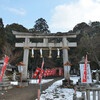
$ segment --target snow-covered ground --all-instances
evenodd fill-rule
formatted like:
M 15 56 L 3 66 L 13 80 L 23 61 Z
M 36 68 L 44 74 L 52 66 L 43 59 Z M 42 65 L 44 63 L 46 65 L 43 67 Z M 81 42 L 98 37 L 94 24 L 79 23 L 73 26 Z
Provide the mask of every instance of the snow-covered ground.
M 73 93 L 75 92 L 74 89 L 62 88 L 58 87 L 62 85 L 62 80 L 64 79 L 60 80 L 59 80 L 54 83 L 44 91 L 43 91 L 41 95 L 40 100 L 73 100 Z M 72 79 L 74 84 L 78 81 L 79 77 L 78 77 L 75 76 L 71 77 L 71 81 Z M 81 92 L 76 92 L 77 96 L 80 97 L 81 96 Z

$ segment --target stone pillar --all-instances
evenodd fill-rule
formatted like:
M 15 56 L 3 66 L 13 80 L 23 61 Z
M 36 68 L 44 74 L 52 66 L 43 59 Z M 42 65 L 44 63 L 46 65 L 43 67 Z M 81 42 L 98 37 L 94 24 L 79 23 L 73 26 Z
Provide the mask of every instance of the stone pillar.
M 12 80 L 15 81 L 16 81 L 16 71 L 14 69 Z
M 47 48 L 48 46 L 48 38 L 43 38 L 43 43 Z
M 63 47 L 63 66 L 67 61 L 68 63 L 68 50 L 65 48 L 68 47 L 68 42 L 66 38 L 67 37 L 63 37 L 62 41 L 64 49 Z M 64 77 L 66 81 L 67 79 L 67 74 L 68 70 L 67 72 L 67 68 L 68 67 L 64 66 Z
M 28 62 L 29 52 L 29 48 L 26 46 L 29 44 L 30 40 L 29 38 L 25 38 L 25 45 L 24 49 L 23 62 L 25 65 L 26 66 L 23 66 L 22 81 L 23 80 L 27 80 L 27 76 L 28 66 Z
M 43 44 L 44 42 L 47 46 L 48 43 L 48 39 L 46 38 L 45 38 L 43 40 Z
M 77 100 L 77 98 L 76 93 L 73 93 L 73 100 Z
M 96 72 L 96 83 L 99 83 L 99 73 L 97 69 Z

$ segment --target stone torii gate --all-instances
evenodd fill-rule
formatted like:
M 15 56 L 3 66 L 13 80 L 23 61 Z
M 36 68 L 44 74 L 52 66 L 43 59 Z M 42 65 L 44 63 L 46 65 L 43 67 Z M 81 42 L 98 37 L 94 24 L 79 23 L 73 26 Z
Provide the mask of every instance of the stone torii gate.
M 20 32 L 12 31 L 16 38 L 24 38 L 25 40 L 25 42 L 21 43 L 17 43 L 16 42 L 15 47 L 23 47 L 24 49 L 23 62 L 25 65 L 24 70 L 23 68 L 23 73 L 22 78 L 23 80 L 27 80 L 27 76 L 28 60 L 29 52 L 29 48 L 39 48 L 37 49 L 42 48 L 50 48 L 58 50 L 56 49 L 59 48 L 63 50 L 63 66 L 67 61 L 68 63 L 68 51 L 69 47 L 76 47 L 77 45 L 77 43 L 75 42 L 70 42 L 66 39 L 71 38 L 76 38 L 76 35 L 71 33 L 72 34 L 68 33 L 56 33 L 44 34 L 30 33 Z M 49 44 L 48 39 L 51 39 L 52 38 L 56 39 L 59 38 L 63 40 L 59 43 L 50 43 Z M 30 39 L 33 38 L 43 39 L 43 42 L 41 43 L 37 42 L 39 43 L 34 43 L 30 42 Z M 66 66 L 64 66 L 64 77 L 66 81 L 67 79 L 67 73 L 68 71 L 66 70 Z

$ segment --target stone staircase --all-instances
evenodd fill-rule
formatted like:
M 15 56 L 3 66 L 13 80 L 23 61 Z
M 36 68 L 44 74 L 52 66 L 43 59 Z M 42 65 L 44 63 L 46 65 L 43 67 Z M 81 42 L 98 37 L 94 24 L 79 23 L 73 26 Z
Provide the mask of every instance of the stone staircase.
M 14 87 L 10 84 L 10 82 L 7 76 L 4 74 L 3 77 L 2 82 L 0 82 L 0 90 L 4 90 L 11 89 Z

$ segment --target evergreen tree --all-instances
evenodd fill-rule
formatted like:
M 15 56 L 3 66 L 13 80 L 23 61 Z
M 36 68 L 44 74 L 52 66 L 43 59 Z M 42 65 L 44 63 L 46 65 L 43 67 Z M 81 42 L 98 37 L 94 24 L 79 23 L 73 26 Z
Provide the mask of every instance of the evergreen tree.
M 4 32 L 4 27 L 3 22 L 1 17 L 0 20 L 0 52 L 5 43 L 6 37 L 5 30 Z
M 41 33 L 50 33 L 50 30 L 48 30 L 49 26 L 47 24 L 46 20 L 42 18 L 41 18 L 37 20 L 36 20 L 35 24 L 36 23 L 34 26 L 35 31 Z

